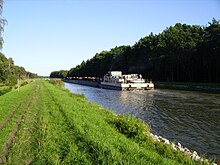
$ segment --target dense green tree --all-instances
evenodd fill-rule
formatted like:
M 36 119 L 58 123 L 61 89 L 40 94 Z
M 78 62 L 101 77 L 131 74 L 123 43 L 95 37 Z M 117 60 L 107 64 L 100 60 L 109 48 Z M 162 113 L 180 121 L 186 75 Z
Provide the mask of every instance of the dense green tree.
M 3 83 L 7 85 L 13 85 L 17 83 L 17 79 L 20 78 L 20 79 L 35 78 L 39 76 L 37 74 L 26 71 L 25 68 L 14 65 L 14 62 L 12 58 L 7 59 L 1 52 L 0 54 L 0 83 Z
M 5 64 L 7 60 L 7 59 L 1 52 L 0 54 L 0 83 L 5 82 L 7 79 L 7 70 L 5 66 Z
M 51 72 L 50 77 L 51 78 L 63 78 L 67 76 L 68 71 L 66 70 L 61 70 L 59 71 L 55 71 Z
M 0 49 L 2 49 L 3 43 L 2 32 L 4 31 L 4 27 L 7 22 L 7 20 L 2 17 L 3 4 L 3 0 L 0 0 Z
M 4 54 L 3 54 L 0 52 L 0 83 L 3 83 L 7 85 L 12 85 L 16 84 L 17 80 L 17 78 L 23 79 L 30 78 L 34 78 L 38 77 L 38 75 L 27 71 L 22 67 L 21 67 L 14 65 L 14 62 L 12 58 L 7 59 Z M 3 0 L 0 0 L 0 50 L 2 49 L 3 42 L 2 33 L 4 30 L 4 25 L 8 22 L 3 18 L 2 18 Z
M 200 59 L 201 64 L 199 65 L 203 66 L 203 77 L 204 81 L 209 82 L 220 82 L 220 25 L 218 20 L 214 19 L 213 18 L 212 22 L 209 22 L 209 26 L 205 27 L 204 26 L 203 37 L 203 41 L 198 47 L 198 55 L 200 55 Z
M 189 25 L 178 23 L 165 29 L 162 33 L 156 35 L 152 33 L 147 36 L 142 38 L 132 46 L 118 46 L 108 51 L 103 51 L 97 54 L 92 58 L 71 69 L 66 76 L 73 77 L 83 77 L 85 76 L 98 77 L 102 76 L 110 70 L 120 70 L 124 73 L 141 73 L 146 78 L 147 78 L 159 81 L 192 82 L 220 82 L 220 25 L 218 20 L 213 19 L 211 23 L 204 27 L 196 25 Z

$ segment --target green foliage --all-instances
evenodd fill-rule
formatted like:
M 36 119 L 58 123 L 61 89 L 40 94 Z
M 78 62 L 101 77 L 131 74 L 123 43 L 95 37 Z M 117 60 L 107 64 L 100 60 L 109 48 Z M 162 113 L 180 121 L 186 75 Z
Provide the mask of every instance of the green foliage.
M 56 79 L 54 78 L 49 80 L 50 83 L 59 87 L 63 87 L 64 86 L 64 82 L 59 79 Z
M 21 86 L 24 86 L 28 84 L 28 83 L 29 82 L 25 81 L 21 83 Z
M 0 0 L 0 49 L 2 49 L 3 43 L 2 32 L 3 34 L 5 24 L 7 23 L 7 20 L 2 17 L 3 4 L 3 0 Z
M 50 77 L 51 78 L 65 78 L 67 75 L 68 71 L 64 70 L 59 70 L 61 71 L 55 71 L 51 72 Z
M 110 50 L 112 51 L 102 51 L 101 53 L 97 53 L 93 58 L 86 61 L 87 62 L 83 61 L 80 65 L 78 65 L 74 68 L 70 69 L 70 70 L 67 75 L 69 77 L 85 77 L 83 76 L 90 77 L 100 77 L 107 73 L 110 70 L 121 70 L 126 72 L 127 74 L 127 68 L 126 64 L 127 58 L 126 60 L 128 53 L 129 55 L 130 48 L 131 50 L 130 46 L 120 46 L 122 47 L 117 47 Z
M 69 70 L 67 77 L 82 77 L 86 76 L 95 77 L 100 77 L 107 73 L 110 70 L 120 70 L 124 73 L 138 73 L 142 74 L 144 78 L 152 79 L 156 81 L 183 82 L 199 82 L 220 83 L 220 67 L 219 63 L 220 59 L 220 25 L 218 20 L 214 19 L 208 24 L 210 25 L 204 27 L 196 25 L 189 25 L 178 23 L 166 29 L 161 33 L 157 35 L 152 34 L 140 39 L 137 43 L 132 46 L 123 46 L 117 47 L 117 46 L 109 51 L 102 51 L 101 53 L 97 53 L 94 57 Z
M 0 88 L 0 96 L 5 94 L 11 91 L 12 89 L 12 87 L 2 87 L 4 88 Z
M 22 112 L 27 104 L 28 100 L 27 98 L 31 99 L 30 98 L 30 94 L 34 92 L 34 90 L 35 84 L 30 84 L 32 85 L 26 86 L 21 88 L 20 92 L 18 92 L 14 90 L 9 93 L 4 95 L 0 97 L 0 108 L 1 112 L 0 119 L 0 160 L 1 163 L 1 159 L 4 154 L 3 151 L 9 147 L 10 140 L 8 139 L 12 139 L 14 138 L 14 134 L 13 136 L 12 133 L 15 129 L 18 121 L 17 119 L 21 116 Z M 9 144 L 5 145 L 7 141 L 7 143 Z
M 27 71 L 22 67 L 21 67 L 14 65 L 14 62 L 12 58 L 7 59 L 1 52 L 0 54 L 0 83 L 3 83 L 9 86 L 13 86 L 17 83 L 17 79 L 20 78 L 21 80 L 29 78 L 36 78 L 37 76 L 38 75 Z
M 125 135 L 129 138 L 139 139 L 139 140 L 144 137 L 150 132 L 150 128 L 144 122 L 139 119 L 133 116 L 129 115 L 127 116 L 123 115 L 119 115 L 112 121 L 109 122 L 114 125 L 117 130 L 121 133 Z

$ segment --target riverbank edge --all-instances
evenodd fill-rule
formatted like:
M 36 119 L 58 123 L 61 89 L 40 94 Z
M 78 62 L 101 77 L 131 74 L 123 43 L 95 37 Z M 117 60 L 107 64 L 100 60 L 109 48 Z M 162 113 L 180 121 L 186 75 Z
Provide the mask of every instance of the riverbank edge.
M 184 155 L 190 156 L 189 157 L 193 160 L 198 161 L 202 161 L 200 162 L 210 164 L 209 160 L 205 158 L 200 156 L 197 152 L 197 151 L 189 149 L 189 148 L 182 146 L 182 144 L 178 142 L 176 143 L 178 144 L 176 144 L 165 138 L 161 136 L 156 135 L 152 133 L 150 133 L 150 135 L 153 139 L 153 140 L 157 142 L 161 142 L 165 144 L 166 145 L 171 145 L 172 148 L 176 151 L 178 150 L 179 151 Z M 214 160 L 211 164 L 214 165 L 218 165 Z
M 210 93 L 219 94 L 220 92 L 220 84 L 215 84 L 191 83 L 183 83 L 159 82 L 154 82 L 155 89 L 167 89 L 178 90 L 193 91 L 206 93 Z M 77 84 L 82 85 L 94 87 L 99 87 L 99 82 L 95 81 L 83 80 L 69 80 L 65 79 L 62 81 L 69 83 Z
M 99 82 L 95 81 L 90 80 L 92 81 L 86 80 L 73 80 L 63 79 L 62 81 L 69 83 L 77 84 L 82 85 L 94 87 L 99 87 Z
M 193 150 L 183 146 L 182 145 L 180 142 L 177 142 L 176 144 L 165 138 L 161 136 L 159 136 L 150 132 L 150 135 L 155 142 L 163 143 L 163 144 L 171 146 L 175 151 L 179 151 L 184 155 L 189 156 L 192 160 L 204 162 L 203 163 L 211 164 L 216 165 L 218 165 L 214 162 L 210 163 L 210 160 L 207 159 L 202 156 L 201 156 L 196 152 L 198 151 Z M 66 80 L 63 82 L 78 84 L 83 85 L 96 87 L 95 83 L 93 81 L 79 80 Z M 148 124 L 144 122 L 147 126 Z M 116 115 L 117 117 L 117 114 L 113 114 Z
M 193 91 L 207 93 L 214 93 L 219 94 L 220 92 L 220 84 L 216 84 L 202 83 L 183 83 L 167 82 L 154 82 L 155 86 L 155 89 L 169 89 L 178 90 Z
M 67 95 L 65 96 L 72 97 L 73 97 L 71 92 L 67 90 L 63 87 L 63 84 L 58 81 L 55 80 L 55 81 L 51 83 L 56 86 L 61 90 L 57 92 L 60 93 L 58 92 L 62 93 L 62 92 L 64 93 L 65 91 Z M 90 102 L 83 96 L 72 94 L 77 97 L 77 101 L 78 103 L 81 99 L 85 104 L 85 100 L 87 102 Z M 103 110 L 109 113 L 110 112 L 106 109 L 102 108 L 100 109 L 99 105 L 98 107 L 96 107 L 99 109 L 95 111 L 99 112 L 97 111 L 103 112 Z M 44 89 L 41 87 L 46 87 L 45 84 L 42 86 L 40 84 L 36 84 L 36 89 Z M 121 118 L 120 115 L 117 115 L 112 112 L 110 113 L 118 117 L 118 119 L 115 120 L 117 121 L 119 119 L 119 122 Z M 132 117 L 128 118 L 130 117 L 125 117 L 125 122 L 129 122 L 131 118 Z M 134 126 L 135 129 L 136 125 L 129 125 L 128 123 L 128 126 Z M 45 92 L 50 94 L 49 95 L 53 94 L 51 93 L 53 92 Z M 57 105 L 60 109 L 60 106 L 57 102 L 56 107 Z M 159 141 L 164 143 L 166 144 L 165 142 L 166 140 L 163 142 L 163 140 Z M 144 127 L 147 127 L 147 123 L 146 122 Z M 39 93 L 34 90 L 36 95 L 37 94 Z M 204 162 L 205 164 L 209 164 L 209 162 Z M 57 89 L 55 88 L 51 88 L 52 90 Z M 137 127 L 138 128 L 140 128 L 141 131 L 142 129 L 140 127 Z M 84 114 L 86 111 L 83 110 Z M 50 91 L 48 87 L 47 89 L 49 91 Z M 159 140 L 163 138 L 161 138 L 159 137 Z M 156 135 L 153 136 L 157 137 Z M 55 97 L 52 98 L 55 99 Z M 130 130 L 131 132 L 133 131 L 131 130 Z M 141 133 L 139 131 L 137 132 Z M 48 114 L 50 114 L 49 112 Z M 108 119 L 107 121 L 109 121 Z M 134 121 L 136 121 L 135 119 Z M 212 162 L 211 164 L 213 164 Z M 22 92 L 22 89 L 21 90 Z M 123 122 L 122 123 L 123 125 Z M 138 122 L 137 123 L 138 125 Z
M 121 87 L 113 86 L 105 85 L 101 84 L 97 81 L 91 80 L 63 80 L 64 82 L 69 83 L 77 84 L 82 85 L 94 87 L 99 88 L 101 88 L 113 90 L 122 90 L 122 89 Z

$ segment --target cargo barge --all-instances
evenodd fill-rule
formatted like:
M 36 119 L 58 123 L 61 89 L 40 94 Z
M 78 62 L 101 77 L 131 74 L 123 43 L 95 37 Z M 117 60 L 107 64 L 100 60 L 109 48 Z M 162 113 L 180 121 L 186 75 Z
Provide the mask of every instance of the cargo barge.
M 88 79 L 88 77 L 85 81 L 85 78 L 68 78 L 63 80 L 66 82 L 73 83 L 77 84 L 90 86 L 102 88 L 106 89 L 121 90 L 149 90 L 154 89 L 154 83 L 153 85 L 152 81 L 147 81 L 144 79 L 143 79 L 141 74 L 129 74 L 123 75 L 121 71 L 109 71 L 103 78 L 96 80 L 98 79 L 92 78 Z
M 144 79 L 143 79 L 141 74 L 132 74 L 122 75 L 122 72 L 120 71 L 109 71 L 108 74 L 107 74 L 101 79 L 100 84 L 99 86 L 102 88 L 112 89 L 121 90 L 144 90 L 149 90 L 154 89 L 154 85 L 151 80 L 149 82 Z

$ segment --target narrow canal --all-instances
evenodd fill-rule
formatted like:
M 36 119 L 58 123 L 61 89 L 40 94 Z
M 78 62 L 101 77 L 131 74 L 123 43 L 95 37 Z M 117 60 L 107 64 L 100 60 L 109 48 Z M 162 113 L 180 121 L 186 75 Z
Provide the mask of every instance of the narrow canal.
M 164 137 L 175 142 L 179 142 L 184 146 L 197 151 L 199 154 L 204 155 L 208 158 L 213 158 L 220 162 L 220 94 L 211 94 L 187 91 L 169 90 L 162 90 L 158 89 L 149 91 L 124 91 L 108 90 L 79 85 L 75 84 L 65 83 L 65 87 L 74 93 L 80 94 L 84 94 L 88 100 L 100 104 L 104 107 L 113 111 L 117 114 L 131 114 L 136 116 L 150 125 L 153 133 Z

